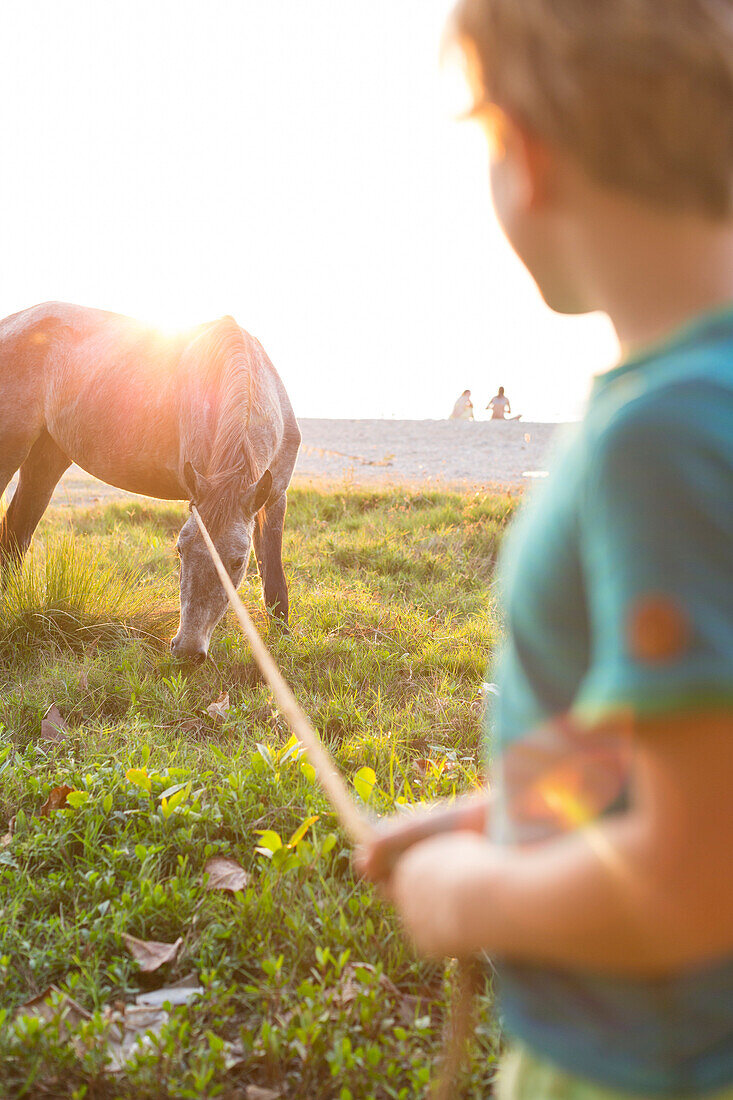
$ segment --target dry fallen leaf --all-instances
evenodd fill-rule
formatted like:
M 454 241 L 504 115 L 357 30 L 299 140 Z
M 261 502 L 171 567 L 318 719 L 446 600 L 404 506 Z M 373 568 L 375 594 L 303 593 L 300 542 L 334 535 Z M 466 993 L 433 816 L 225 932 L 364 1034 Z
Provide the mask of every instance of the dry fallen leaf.
M 207 708 L 207 712 L 214 721 L 223 721 L 227 714 L 230 708 L 229 696 L 228 692 L 222 692 L 215 702 L 211 703 Z
M 126 1005 L 121 1012 L 105 1012 L 109 1025 L 109 1038 L 106 1048 L 108 1059 L 107 1071 L 111 1073 L 123 1072 L 132 1058 L 150 1044 L 149 1031 L 154 1036 L 160 1033 L 169 1018 L 168 1012 L 156 1007 L 133 1005 Z
M 385 995 L 392 1000 L 400 1022 L 406 1026 L 412 1026 L 418 1009 L 423 1008 L 432 998 L 427 994 L 420 996 L 403 993 L 385 974 L 378 974 L 378 982 Z M 358 969 L 377 973 L 375 965 L 363 962 L 356 964 L 349 964 L 345 967 L 338 985 L 333 992 L 338 1003 L 346 1009 L 358 1000 L 360 993 L 360 984 L 356 976 Z
M 169 1012 L 161 1006 L 166 1002 L 173 1006 L 187 1003 L 191 998 L 204 992 L 195 974 L 191 974 L 170 986 L 139 994 L 133 1004 L 116 1004 L 105 1009 L 104 1016 L 108 1024 L 108 1039 L 106 1049 L 108 1060 L 108 1073 L 119 1073 L 125 1070 L 129 1061 L 151 1045 L 151 1038 L 158 1035 L 169 1019 Z
M 145 941 L 124 933 L 122 938 L 134 959 L 138 962 L 140 970 L 146 973 L 153 972 L 163 965 L 174 960 L 183 941 L 180 936 L 173 944 L 156 941 Z
M 50 793 L 47 800 L 40 809 L 40 816 L 47 816 L 52 812 L 62 808 L 67 805 L 67 795 L 72 792 L 73 788 L 65 784 L 61 785 L 53 788 Z
M 242 866 L 234 860 L 222 857 L 213 857 L 205 863 L 203 874 L 208 875 L 207 890 L 223 890 L 233 892 L 245 889 L 248 883 L 249 876 Z
M 15 829 L 16 815 L 13 815 L 8 822 L 7 831 L 0 840 L 0 848 L 4 848 L 10 845 Z
M 160 1008 L 167 1001 L 173 1006 L 185 1004 L 194 997 L 203 993 L 203 988 L 199 983 L 196 974 L 190 974 L 177 982 L 163 988 L 148 991 L 138 994 L 135 999 L 135 1005 Z
M 42 992 L 28 1001 L 20 1005 L 16 1012 L 16 1016 L 28 1015 L 38 1017 L 48 1022 L 60 1017 L 59 1031 L 63 1038 L 67 1035 L 68 1029 L 77 1026 L 81 1021 L 90 1019 L 90 1015 L 77 1003 L 55 985 L 51 985 Z M 60 995 L 60 1000 L 54 1005 L 50 1004 L 49 1000 L 54 993 Z
M 226 1040 L 222 1040 L 223 1044 L 222 1049 L 222 1053 L 224 1061 L 224 1065 L 227 1072 L 243 1064 L 248 1060 L 248 1056 L 241 1041 L 239 1040 L 232 1041 Z
M 62 742 L 65 738 L 68 731 L 68 726 L 61 714 L 56 704 L 52 703 L 43 717 L 41 723 L 41 738 L 54 742 Z
M 254 1085 L 247 1085 L 245 1091 L 245 1096 L 246 1100 L 281 1100 L 281 1093 Z

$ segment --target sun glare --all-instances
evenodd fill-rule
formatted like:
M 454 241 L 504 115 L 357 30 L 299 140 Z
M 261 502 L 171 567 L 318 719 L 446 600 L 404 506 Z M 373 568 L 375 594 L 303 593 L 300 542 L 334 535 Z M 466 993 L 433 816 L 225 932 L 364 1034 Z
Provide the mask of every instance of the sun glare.
M 203 313 L 198 317 L 173 308 L 167 311 L 148 312 L 139 316 L 139 320 L 147 327 L 154 328 L 163 338 L 172 338 L 190 329 L 203 322 L 206 318 Z
M 567 829 L 581 829 L 588 845 L 605 866 L 620 876 L 629 877 L 629 869 L 598 826 L 599 815 L 597 807 L 592 804 L 592 800 L 584 796 L 580 789 L 573 790 L 568 786 L 550 779 L 540 785 L 539 793 L 549 810 L 555 814 L 560 824 Z
M 92 0 L 78 0 L 72 18 L 63 5 L 49 5 L 42 53 L 32 56 L 17 44 L 37 41 L 32 4 L 10 6 L 0 73 L 15 106 L 10 151 L 20 169 L 5 181 L 7 208 L 33 207 L 43 216 L 6 226 L 4 316 L 43 300 L 64 300 L 140 318 L 169 335 L 229 313 L 261 340 L 283 377 L 299 416 L 443 418 L 466 387 L 485 401 L 503 383 L 526 420 L 572 419 L 580 412 L 590 375 L 608 365 L 617 353 L 605 324 L 597 318 L 564 319 L 549 313 L 492 219 L 486 172 L 486 129 L 454 121 L 474 103 L 465 51 L 447 39 L 440 64 L 440 37 L 453 0 L 393 1 L 386 40 L 384 12 L 321 0 L 289 7 L 252 1 L 213 7 L 202 22 L 197 5 L 179 4 L 172 22 L 166 5 L 145 5 L 144 27 L 136 5 L 106 6 L 103 25 Z M 132 55 L 137 58 L 136 76 L 121 95 L 120 76 Z M 47 187 L 49 149 L 55 168 L 54 188 Z M 59 86 L 64 94 L 50 103 L 45 88 Z
M 442 45 L 440 61 L 440 73 L 441 95 L 447 117 L 451 119 L 462 119 L 470 115 L 475 101 L 469 66 L 465 50 L 459 44 L 449 41 Z

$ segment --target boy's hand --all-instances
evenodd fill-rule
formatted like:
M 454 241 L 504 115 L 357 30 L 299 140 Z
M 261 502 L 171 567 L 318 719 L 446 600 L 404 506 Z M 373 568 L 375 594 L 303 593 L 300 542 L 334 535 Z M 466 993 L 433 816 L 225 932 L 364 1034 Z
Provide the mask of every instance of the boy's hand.
M 392 818 L 380 823 L 370 844 L 356 850 L 354 857 L 354 864 L 358 874 L 380 884 L 384 884 L 388 881 L 399 858 L 413 844 L 432 835 L 436 830 L 439 815 L 428 811 L 408 817 L 400 816 Z
M 437 806 L 409 816 L 396 816 L 380 824 L 371 843 L 355 852 L 354 862 L 357 872 L 375 882 L 384 884 L 389 880 L 398 861 L 409 848 L 418 843 L 439 834 L 458 830 L 485 831 L 488 806 L 488 794 L 483 791 L 448 806 Z

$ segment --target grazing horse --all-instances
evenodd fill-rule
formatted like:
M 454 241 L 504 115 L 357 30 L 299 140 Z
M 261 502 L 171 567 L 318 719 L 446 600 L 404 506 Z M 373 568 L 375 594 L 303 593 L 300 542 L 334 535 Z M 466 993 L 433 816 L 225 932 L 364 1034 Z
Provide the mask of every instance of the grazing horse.
M 260 344 L 228 316 L 172 337 L 120 315 L 63 303 L 46 303 L 0 320 L 0 496 L 17 469 L 19 485 L 0 524 L 0 561 L 21 558 L 63 472 L 74 461 L 98 479 L 133 493 L 194 501 L 236 586 L 242 581 L 253 541 L 267 607 L 287 623 L 288 595 L 281 554 L 287 490 L 300 444 L 300 433 L 284 386 Z M 191 659 L 205 659 L 213 630 L 227 608 L 227 598 L 192 516 L 182 526 L 177 545 L 180 561 L 180 626 L 171 644 L 173 655 Z

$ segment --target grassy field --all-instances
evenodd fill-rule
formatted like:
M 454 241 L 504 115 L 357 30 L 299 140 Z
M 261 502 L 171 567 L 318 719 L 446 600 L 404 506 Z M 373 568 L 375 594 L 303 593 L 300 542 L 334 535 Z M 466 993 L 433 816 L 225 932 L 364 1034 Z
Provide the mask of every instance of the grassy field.
M 167 652 L 177 617 L 177 575 L 173 541 L 185 515 L 183 507 L 125 502 L 87 511 L 51 512 L 39 528 L 31 560 L 0 594 L 0 830 L 0 957 L 4 993 L 0 1013 L 0 1088 L 2 1097 L 126 1097 L 367 1098 L 422 1096 L 439 1048 L 453 974 L 451 966 L 426 963 L 413 954 L 386 902 L 353 876 L 348 848 L 262 683 L 231 613 L 216 631 L 209 662 L 197 669 L 180 665 Z M 292 491 L 284 548 L 293 608 L 288 636 L 263 613 L 258 577 L 252 569 L 241 590 L 277 659 L 358 796 L 377 814 L 474 785 L 481 768 L 480 689 L 497 630 L 491 592 L 494 558 L 513 504 L 509 498 L 398 490 L 300 488 Z M 490 1096 L 499 1035 L 487 988 L 466 1096 Z M 168 953 L 148 948 L 141 967 L 128 936 L 175 945 Z M 232 878 L 218 886 L 217 856 L 236 861 Z M 53 788 L 71 787 L 58 810 L 46 805 Z M 41 721 L 51 703 L 59 709 L 55 727 Z M 183 1004 L 142 1006 L 134 998 L 158 999 Z M 50 1000 L 27 1004 L 53 984 Z M 207 710 L 225 692 L 224 705 Z

